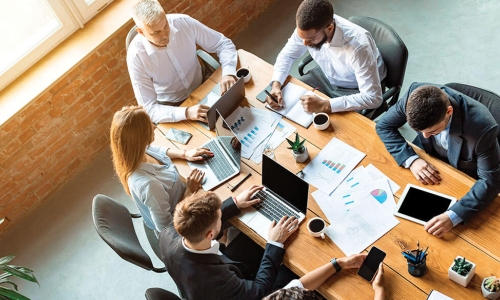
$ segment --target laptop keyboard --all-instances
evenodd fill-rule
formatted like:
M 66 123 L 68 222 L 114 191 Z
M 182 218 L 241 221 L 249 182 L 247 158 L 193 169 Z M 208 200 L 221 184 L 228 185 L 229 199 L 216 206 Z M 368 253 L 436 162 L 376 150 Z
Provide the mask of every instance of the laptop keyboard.
M 299 218 L 298 214 L 281 203 L 273 196 L 266 192 L 261 190 L 251 199 L 260 198 L 262 201 L 252 206 L 261 213 L 271 221 L 275 220 L 277 222 L 284 216 L 294 217 Z
M 231 144 L 233 137 L 229 136 L 221 136 L 223 137 L 218 137 L 219 141 L 223 144 L 225 148 L 229 153 L 235 162 L 239 162 L 241 158 L 240 157 L 240 153 L 234 149 L 232 145 Z
M 214 157 L 210 157 L 205 160 L 208 165 L 212 170 L 219 181 L 221 181 L 225 179 L 235 172 L 234 170 L 229 162 L 225 158 L 223 154 L 217 145 L 215 141 L 212 140 L 205 145 L 205 147 L 209 148 L 214 155 Z

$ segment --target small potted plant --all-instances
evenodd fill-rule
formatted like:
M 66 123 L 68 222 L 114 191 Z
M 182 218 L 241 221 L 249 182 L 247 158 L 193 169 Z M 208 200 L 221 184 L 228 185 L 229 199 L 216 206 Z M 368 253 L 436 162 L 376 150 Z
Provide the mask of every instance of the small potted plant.
M 309 156 L 308 153 L 306 146 L 304 144 L 306 140 L 305 139 L 301 141 L 300 141 L 298 133 L 296 133 L 294 142 L 287 138 L 287 141 L 291 147 L 287 148 L 292 150 L 292 152 L 293 156 L 296 162 L 301 163 L 307 160 Z
M 454 259 L 453 263 L 450 267 L 448 271 L 449 279 L 465 287 L 466 287 L 474 275 L 476 266 L 473 262 L 467 261 L 464 257 L 458 256 Z
M 38 282 L 34 275 L 32 270 L 24 267 L 12 265 L 7 264 L 16 256 L 10 255 L 0 258 L 0 271 L 4 271 L 0 275 L 0 299 L 24 300 L 28 300 L 30 299 L 21 294 L 17 290 L 17 286 L 14 282 L 10 280 L 12 276 L 18 277 L 25 280 L 33 282 L 38 284 Z M 11 288 L 4 286 L 8 284 Z
M 484 279 L 482 283 L 481 288 L 483 295 L 485 298 L 493 300 L 497 299 L 500 295 L 500 279 L 496 278 L 495 276 L 491 276 Z

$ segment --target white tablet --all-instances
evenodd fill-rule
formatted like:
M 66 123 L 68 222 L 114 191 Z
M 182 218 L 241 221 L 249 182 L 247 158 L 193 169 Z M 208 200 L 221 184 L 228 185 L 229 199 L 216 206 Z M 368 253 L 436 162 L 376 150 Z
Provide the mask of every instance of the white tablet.
M 447 211 L 450 206 L 456 203 L 457 199 L 453 197 L 446 195 L 408 183 L 398 203 L 394 210 L 394 215 L 423 225 L 432 218 Z

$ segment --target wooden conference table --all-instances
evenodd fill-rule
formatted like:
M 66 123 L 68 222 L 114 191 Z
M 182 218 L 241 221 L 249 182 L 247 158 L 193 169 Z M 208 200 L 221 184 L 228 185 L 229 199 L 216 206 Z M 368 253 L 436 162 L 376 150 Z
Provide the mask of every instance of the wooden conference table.
M 421 225 L 399 218 L 400 223 L 381 238 L 373 244 L 387 253 L 384 263 L 385 271 L 385 286 L 388 299 L 425 299 L 431 290 L 435 289 L 455 299 L 483 299 L 480 287 L 483 277 L 500 274 L 500 196 L 465 226 L 459 225 L 441 239 L 436 238 L 424 231 Z M 407 183 L 420 184 L 409 171 L 399 167 L 387 151 L 375 131 L 375 123 L 357 113 L 348 112 L 331 114 L 331 126 L 327 130 L 319 131 L 312 126 L 307 129 L 292 122 L 301 137 L 306 138 L 310 159 L 314 158 L 323 147 L 335 137 L 367 154 L 360 164 L 366 166 L 371 163 L 402 187 L 396 194 L 396 202 Z M 301 276 L 324 264 L 334 257 L 344 257 L 342 251 L 328 238 L 323 240 L 310 236 L 306 227 L 307 220 L 318 215 L 334 225 L 336 220 L 328 220 L 319 207 L 313 197 L 309 195 L 309 203 L 306 219 L 300 226 L 299 230 L 289 238 L 285 244 L 286 251 L 284 264 L 297 274 Z M 372 285 L 357 275 L 356 270 L 343 270 L 338 274 L 332 276 L 317 290 L 328 299 L 373 299 Z M 256 96 L 270 81 L 272 74 L 272 66 L 249 52 L 238 50 L 239 66 L 246 66 L 251 70 L 252 78 L 245 86 L 247 98 L 239 105 L 264 108 L 264 104 L 257 100 Z M 446 164 L 425 154 L 422 150 L 417 148 L 417 153 L 435 165 L 439 170 L 443 179 L 440 185 L 427 187 L 436 191 L 454 196 L 458 199 L 465 195 L 473 184 L 474 180 Z M 215 192 L 223 199 L 240 192 L 254 184 L 261 185 L 261 166 L 250 160 L 242 159 L 241 174 L 216 188 Z M 155 144 L 183 149 L 195 148 L 215 136 L 214 132 L 208 131 L 196 122 L 185 121 L 172 124 L 159 124 L 163 132 L 172 127 L 192 133 L 193 137 L 187 145 L 174 144 L 162 137 L 160 133 L 156 131 Z M 430 246 L 427 261 L 428 273 L 418 279 L 408 273 L 406 261 L 401 254 L 401 245 L 413 250 L 418 240 L 423 247 Z M 476 274 L 466 289 L 448 279 L 448 268 L 458 254 L 477 264 Z M 190 106 L 199 102 L 221 79 L 220 68 L 184 102 L 182 106 Z M 304 168 L 310 160 L 302 164 L 295 162 L 284 142 L 274 152 L 277 161 L 294 173 Z M 263 247 L 266 241 L 234 217 L 232 223 Z M 175 159 L 175 163 L 182 176 L 186 177 L 190 170 L 185 161 Z M 233 193 L 227 185 L 237 183 L 250 171 L 253 175 Z M 289 77 L 291 82 L 307 87 L 303 82 Z M 310 194 L 317 189 L 310 185 Z

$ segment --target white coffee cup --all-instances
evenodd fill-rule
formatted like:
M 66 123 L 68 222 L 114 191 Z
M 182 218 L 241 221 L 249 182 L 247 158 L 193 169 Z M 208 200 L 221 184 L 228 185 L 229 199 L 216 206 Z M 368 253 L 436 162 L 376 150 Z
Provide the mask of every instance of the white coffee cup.
M 236 71 L 236 77 L 240 78 L 243 77 L 244 77 L 244 83 L 246 83 L 251 79 L 251 75 L 250 71 L 248 67 L 244 67 L 239 69 Z
M 326 113 L 320 112 L 322 113 L 314 113 L 313 116 L 313 124 L 316 129 L 320 130 L 324 130 L 328 128 L 330 124 L 330 119 L 328 114 Z
M 325 237 L 325 233 L 327 226 L 326 222 L 321 218 L 317 217 L 313 217 L 315 218 L 310 219 L 307 224 L 307 228 L 310 234 L 314 237 L 321 237 L 323 240 Z

